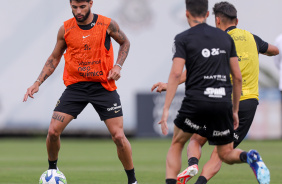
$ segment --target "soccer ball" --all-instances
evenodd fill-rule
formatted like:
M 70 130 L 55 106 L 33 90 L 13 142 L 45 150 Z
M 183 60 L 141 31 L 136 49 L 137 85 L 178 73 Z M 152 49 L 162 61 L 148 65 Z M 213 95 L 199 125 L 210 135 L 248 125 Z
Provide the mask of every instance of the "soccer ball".
M 67 182 L 66 178 L 62 172 L 58 170 L 54 169 L 50 169 L 46 171 L 41 175 L 41 176 L 39 180 L 39 184 L 67 184 Z

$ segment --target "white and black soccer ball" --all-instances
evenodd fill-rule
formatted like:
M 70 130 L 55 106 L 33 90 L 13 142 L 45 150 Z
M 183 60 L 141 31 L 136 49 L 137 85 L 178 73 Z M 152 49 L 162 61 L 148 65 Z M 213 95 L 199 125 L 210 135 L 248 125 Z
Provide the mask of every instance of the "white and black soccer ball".
M 41 176 L 39 180 L 39 184 L 67 184 L 67 182 L 66 178 L 62 172 L 58 170 L 54 169 L 50 169 L 46 171 L 41 175 Z

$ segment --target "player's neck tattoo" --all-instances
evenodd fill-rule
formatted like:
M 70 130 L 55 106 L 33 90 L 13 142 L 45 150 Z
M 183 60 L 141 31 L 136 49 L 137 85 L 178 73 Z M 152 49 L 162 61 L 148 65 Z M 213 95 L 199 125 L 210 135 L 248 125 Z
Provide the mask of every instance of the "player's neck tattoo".
M 193 20 L 194 23 L 201 24 L 206 22 L 206 20 L 202 21 L 202 22 L 197 20 Z

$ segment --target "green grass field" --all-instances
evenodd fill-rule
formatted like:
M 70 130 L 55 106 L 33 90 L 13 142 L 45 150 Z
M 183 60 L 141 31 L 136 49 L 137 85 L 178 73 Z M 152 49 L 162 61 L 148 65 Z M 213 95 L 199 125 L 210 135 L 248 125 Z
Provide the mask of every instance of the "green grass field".
M 62 142 L 58 165 L 59 169 L 64 173 L 67 178 L 68 184 L 127 184 L 127 179 L 122 167 L 117 157 L 115 145 L 110 139 L 78 139 L 62 138 Z M 29 139 L 17 138 L 1 138 L 0 143 L 0 184 L 37 184 L 40 176 L 48 167 L 47 156 L 44 138 Z M 133 150 L 133 157 L 135 166 L 136 174 L 139 184 L 163 184 L 165 179 L 165 159 L 170 143 L 170 139 L 130 139 Z M 271 172 L 271 184 L 275 184 L 282 183 L 282 141 L 244 141 L 239 148 L 246 150 L 251 148 L 256 149 L 260 152 L 264 160 Z M 224 164 L 221 170 L 209 183 L 212 184 L 257 184 L 255 176 L 247 164 L 235 165 L 231 166 Z M 206 145 L 203 149 L 203 154 L 199 164 L 200 170 L 207 159 L 208 159 L 213 147 Z M 183 151 L 182 168 L 183 170 L 187 165 L 186 151 Z M 194 177 L 189 183 L 194 183 L 197 177 Z

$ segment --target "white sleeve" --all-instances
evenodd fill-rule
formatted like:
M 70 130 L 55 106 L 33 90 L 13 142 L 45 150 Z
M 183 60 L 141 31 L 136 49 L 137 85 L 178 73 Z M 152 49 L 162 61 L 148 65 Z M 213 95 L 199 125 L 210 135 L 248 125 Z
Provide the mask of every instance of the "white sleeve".
M 274 56 L 274 62 L 276 67 L 280 70 L 280 64 L 281 58 L 281 54 Z M 282 52 L 280 50 L 279 48 L 279 52 Z
M 280 70 L 280 68 L 282 60 L 282 35 L 281 35 L 276 39 L 275 44 L 275 46 L 277 46 L 279 50 L 279 54 L 275 56 L 274 57 L 274 62 L 277 68 Z

